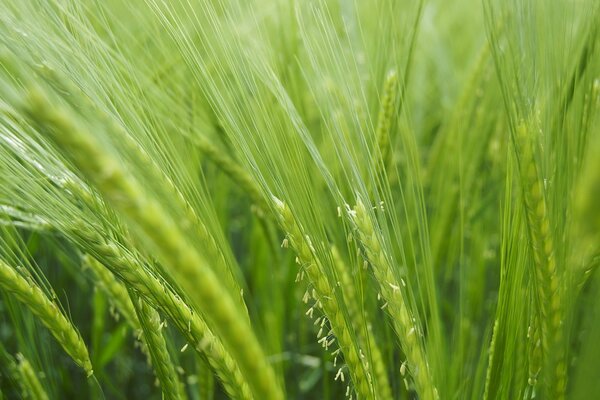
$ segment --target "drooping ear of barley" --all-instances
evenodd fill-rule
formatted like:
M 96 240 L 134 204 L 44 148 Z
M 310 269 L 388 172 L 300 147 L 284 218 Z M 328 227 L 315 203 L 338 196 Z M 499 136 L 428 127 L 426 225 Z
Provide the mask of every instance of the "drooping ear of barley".
M 154 180 L 160 182 L 169 195 L 169 198 L 173 199 L 178 208 L 183 211 L 186 219 L 191 225 L 190 231 L 196 234 L 203 246 L 205 259 L 211 260 L 211 268 L 215 270 L 221 278 L 220 282 L 228 289 L 231 296 L 234 300 L 238 302 L 239 307 L 247 314 L 246 306 L 241 295 L 241 289 L 232 272 L 221 250 L 218 246 L 214 238 L 195 210 L 175 184 L 167 175 L 163 173 L 155 162 L 126 132 L 122 132 L 119 136 L 123 140 L 123 144 L 127 146 L 129 152 L 133 154 L 141 160 L 142 165 L 146 166 L 146 173 L 150 174 Z
M 187 239 L 163 207 L 123 170 L 118 161 L 109 155 L 86 129 L 79 126 L 76 119 L 66 111 L 53 106 L 41 89 L 30 89 L 23 103 L 23 109 L 30 119 L 56 143 L 87 178 L 95 184 L 100 193 L 136 227 L 140 236 L 153 244 L 158 252 L 159 258 L 172 273 L 175 279 L 193 299 L 211 323 L 214 330 L 222 340 L 227 350 L 237 362 L 255 396 L 266 399 L 280 399 L 283 395 L 271 367 L 267 361 L 262 349 L 243 312 L 223 286 L 207 262 Z
M 223 284 L 227 287 L 234 299 L 238 300 L 241 307 L 245 308 L 239 285 L 236 281 L 222 251 L 217 244 L 214 238 L 193 207 L 173 181 L 165 172 L 160 169 L 156 162 L 138 142 L 119 124 L 113 119 L 96 108 L 80 89 L 48 66 L 44 66 L 35 68 L 53 84 L 70 94 L 67 98 L 72 107 L 79 107 L 85 103 L 87 109 L 93 112 L 95 117 L 105 126 L 118 136 L 119 142 L 127 154 L 134 158 L 139 164 L 144 166 L 145 173 L 151 178 L 153 182 L 158 183 L 182 212 L 187 222 L 184 226 L 196 235 L 202 243 L 206 258 L 212 260 L 212 268 L 221 275 Z M 238 176 L 237 180 L 244 188 L 255 189 L 252 193 L 254 201 L 260 201 L 261 197 L 255 186 L 246 173 L 225 156 L 220 156 L 218 150 L 214 149 L 210 156 L 223 160 L 218 164 L 234 175 Z M 90 202 L 94 200 L 84 188 L 67 180 L 67 187 L 85 201 Z M 199 138 L 198 142 L 206 142 L 202 148 L 212 146 L 203 138 Z
M 421 337 L 423 331 L 410 308 L 407 302 L 404 283 L 399 282 L 393 272 L 393 268 L 382 244 L 380 235 L 374 226 L 364 204 L 359 198 L 354 209 L 348 211 L 349 217 L 357 232 L 359 239 L 363 246 L 368 260 L 371 265 L 374 276 L 378 283 L 380 292 L 385 302 L 385 308 L 389 314 L 403 351 L 407 358 L 406 367 L 413 377 L 417 393 L 423 400 L 431 400 L 439 398 L 437 389 L 434 383 L 424 349 Z
M 142 329 L 144 340 L 151 358 L 152 365 L 157 377 L 160 382 L 164 399 L 174 400 L 178 400 L 185 397 L 185 392 L 175 370 L 174 364 L 169 353 L 165 339 L 162 332 L 163 326 L 159 313 L 148 305 L 141 297 L 137 297 L 137 301 L 135 301 L 136 296 L 134 292 L 130 291 L 135 309 Z
M 108 269 L 116 276 L 120 278 L 128 287 L 134 290 L 162 312 L 169 317 L 171 321 L 185 338 L 193 349 L 207 358 L 208 362 L 220 379 L 225 391 L 233 398 L 244 400 L 249 400 L 253 398 L 245 378 L 242 374 L 237 363 L 225 349 L 219 338 L 212 333 L 201 316 L 188 305 L 164 283 L 144 268 L 135 256 L 117 244 L 106 239 L 95 230 L 82 223 L 70 234 L 79 242 L 84 244 L 85 250 L 93 254 Z
M 58 307 L 44 293 L 34 282 L 26 279 L 13 268 L 7 264 L 2 260 L 0 260 L 0 287 L 5 291 L 12 294 L 15 298 L 26 306 L 49 330 L 64 350 L 78 365 L 84 369 L 88 377 L 93 374 L 92 366 L 86 346 L 83 340 L 75 328 Z
M 297 259 L 302 269 L 301 274 L 305 273 L 311 283 L 316 295 L 316 305 L 320 305 L 325 315 L 330 321 L 332 330 L 338 341 L 357 393 L 358 397 L 362 399 L 376 399 L 379 394 L 374 391 L 371 368 L 364 360 L 360 346 L 355 339 L 356 335 L 352 326 L 344 315 L 338 303 L 338 299 L 327 277 L 319 260 L 315 258 L 309 238 L 303 234 L 301 229 L 296 222 L 290 209 L 281 200 L 274 198 L 274 206 L 279 215 L 280 223 L 287 236 L 288 241 L 297 254 Z M 325 341 L 329 340 L 325 335 Z
M 107 232 L 102 220 L 102 215 L 108 214 L 110 221 L 114 221 L 114 216 L 110 210 L 104 211 L 97 207 L 103 203 L 102 199 L 82 187 L 80 182 L 69 181 L 58 181 L 60 190 L 68 190 L 69 197 L 76 198 L 60 203 L 65 204 L 74 201 L 79 209 L 81 200 L 95 213 L 100 212 L 101 217 L 91 214 L 84 216 L 80 214 L 68 219 L 66 224 L 46 215 L 55 224 L 49 224 L 42 218 L 46 230 L 50 229 L 60 231 L 84 253 L 88 253 L 99 260 L 120 280 L 127 286 L 132 287 L 154 306 L 158 307 L 163 315 L 168 316 L 190 345 L 202 357 L 207 357 L 210 365 L 223 383 L 223 387 L 230 397 L 244 399 L 252 398 L 246 381 L 237 364 L 223 347 L 222 343 L 208 328 L 201 315 L 176 294 L 174 290 L 152 271 L 138 255 L 133 253 L 134 247 L 132 243 L 128 243 L 124 238 L 129 237 L 127 231 L 119 227 L 120 222 L 109 222 L 116 230 L 111 229 Z M 32 221 L 33 216 L 18 214 L 26 221 Z M 68 207 L 65 212 L 69 214 Z
M 159 313 L 148 305 L 144 299 L 127 290 L 121 283 L 117 281 L 112 273 L 99 262 L 87 254 L 83 258 L 83 263 L 93 271 L 99 283 L 107 293 L 117 309 L 122 314 L 133 329 L 142 331 L 142 338 L 145 346 L 144 350 L 148 352 L 153 367 L 157 377 L 161 384 L 164 398 L 169 399 L 183 399 L 183 388 L 179 380 L 169 354 L 166 342 L 162 332 L 162 326 Z M 131 298 L 138 298 L 137 305 Z
M 20 352 L 16 357 L 17 361 L 16 369 L 18 370 L 20 377 L 20 382 L 25 398 L 36 400 L 49 400 L 48 394 L 47 394 L 39 380 L 38 376 L 29 362 Z

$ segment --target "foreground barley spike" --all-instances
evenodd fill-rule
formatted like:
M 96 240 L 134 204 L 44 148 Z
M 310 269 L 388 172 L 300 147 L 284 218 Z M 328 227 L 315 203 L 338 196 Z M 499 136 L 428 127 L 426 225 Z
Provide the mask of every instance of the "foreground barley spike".
M 239 306 L 243 309 L 247 318 L 247 310 L 241 294 L 241 289 L 226 261 L 223 253 L 216 243 L 215 238 L 211 235 L 206 226 L 200 218 L 195 210 L 175 184 L 167 175 L 163 173 L 155 162 L 138 143 L 124 131 L 119 137 L 124 139 L 122 143 L 126 144 L 130 151 L 143 161 L 143 165 L 147 166 L 154 179 L 162 183 L 163 185 L 172 196 L 169 198 L 174 199 L 179 208 L 185 212 L 185 216 L 187 221 L 192 223 L 193 229 L 200 239 L 206 254 L 206 259 L 210 259 L 221 275 L 222 281 L 227 288 L 234 299 L 239 302 Z
M 169 354 L 166 341 L 162 333 L 162 325 L 160 317 L 157 311 L 152 308 L 139 296 L 138 301 L 132 300 L 138 317 L 147 349 L 151 357 L 151 361 L 157 377 L 161 384 L 162 388 L 163 398 L 169 400 L 178 400 L 184 398 L 184 390 L 175 370 L 174 365 Z M 133 291 L 129 294 L 135 299 Z
M 65 351 L 78 365 L 84 369 L 88 377 L 93 374 L 93 370 L 86 346 L 83 340 L 70 321 L 66 318 L 62 312 L 44 293 L 33 281 L 26 279 L 13 268 L 7 264 L 2 260 L 0 260 L 0 287 L 5 291 L 14 295 L 15 298 L 26 306 L 50 331 Z
M 364 399 L 373 399 L 378 395 L 374 392 L 370 369 L 361 356 L 358 344 L 354 341 L 351 333 L 353 329 L 348 323 L 342 311 L 337 303 L 336 296 L 318 260 L 314 257 L 309 239 L 304 236 L 291 211 L 281 200 L 274 198 L 274 205 L 279 215 L 281 225 L 287 236 L 292 248 L 296 251 L 299 263 L 303 266 L 303 271 L 308 277 L 317 295 L 316 301 L 321 305 L 326 316 L 331 323 L 333 332 L 337 338 L 347 364 L 359 398 Z
M 545 385 L 549 390 L 548 395 L 556 399 L 564 398 L 566 387 L 566 362 L 563 347 L 563 314 L 561 303 L 561 287 L 556 262 L 550 220 L 546 203 L 544 186 L 540 178 L 538 166 L 536 162 L 531 135 L 531 129 L 522 121 L 516 128 L 515 141 L 515 147 L 522 186 L 522 195 L 526 216 L 535 269 L 534 273 L 539 317 L 540 332 L 542 351 L 541 357 L 546 368 L 545 378 Z
M 145 166 L 145 171 L 152 176 L 153 181 L 159 182 L 166 191 L 171 195 L 170 197 L 183 212 L 194 233 L 198 235 L 203 244 L 207 259 L 212 260 L 213 266 L 224 274 L 224 283 L 234 298 L 239 301 L 240 306 L 245 308 L 244 302 L 240 295 L 241 290 L 226 262 L 224 254 L 200 217 L 181 191 L 167 174 L 162 171 L 155 161 L 147 152 L 124 128 L 108 115 L 97 108 L 89 99 L 82 90 L 70 81 L 64 78 L 48 65 L 44 65 L 35 68 L 53 84 L 58 86 L 72 96 L 66 98 L 73 107 L 80 107 L 81 103 L 85 103 L 89 109 L 94 111 L 101 123 L 117 134 L 121 145 L 140 162 L 140 164 Z M 246 178 L 240 182 L 248 184 L 253 183 L 246 173 L 231 161 L 232 167 L 226 170 L 237 171 L 239 175 Z M 75 185 L 69 181 L 69 188 L 86 201 L 87 192 L 81 186 Z M 213 157 L 218 157 L 219 153 L 215 148 Z M 255 190 L 255 194 L 260 198 L 260 194 Z M 210 147 L 210 142 L 205 144 Z M 200 142 L 206 140 L 200 138 Z
M 29 89 L 23 106 L 26 115 L 61 148 L 82 173 L 95 184 L 100 193 L 137 228 L 144 237 L 150 240 L 158 252 L 159 258 L 173 274 L 175 279 L 193 299 L 212 324 L 215 332 L 222 340 L 225 347 L 237 362 L 255 396 L 267 400 L 277 400 L 283 397 L 273 371 L 244 313 L 220 282 L 217 276 L 204 259 L 193 247 L 163 207 L 144 190 L 132 177 L 128 176 L 117 160 L 103 150 L 92 134 L 78 124 L 76 118 L 67 112 L 54 106 L 40 89 Z
M 364 248 L 368 260 L 372 267 L 373 273 L 378 283 L 381 294 L 386 303 L 386 309 L 390 315 L 401 345 L 407 359 L 406 367 L 413 377 L 417 393 L 421 399 L 428 400 L 438 399 L 437 389 L 434 383 L 420 337 L 422 330 L 417 321 L 413 316 L 405 297 L 404 285 L 398 282 L 382 246 L 380 235 L 373 225 L 371 218 L 361 200 L 358 199 L 355 208 L 348 211 L 350 219 L 357 231 L 360 240 Z

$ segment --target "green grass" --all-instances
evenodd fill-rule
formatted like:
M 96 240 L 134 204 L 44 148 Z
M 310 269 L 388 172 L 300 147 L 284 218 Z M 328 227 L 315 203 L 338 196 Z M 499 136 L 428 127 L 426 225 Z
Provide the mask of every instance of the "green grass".
M 151 0 L 132 2 L 117 0 L 0 0 L 0 388 L 1 398 L 328 399 L 589 399 L 598 393 L 600 262 L 600 9 L 596 1 L 490 0 L 427 1 L 297 0 Z

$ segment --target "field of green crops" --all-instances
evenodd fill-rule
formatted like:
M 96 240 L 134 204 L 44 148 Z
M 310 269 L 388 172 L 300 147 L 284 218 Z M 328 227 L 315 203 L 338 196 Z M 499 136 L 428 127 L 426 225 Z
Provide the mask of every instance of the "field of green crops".
M 329 400 L 472 400 L 595 399 L 600 389 L 600 1 L 591 0 L 0 0 L 0 399 Z

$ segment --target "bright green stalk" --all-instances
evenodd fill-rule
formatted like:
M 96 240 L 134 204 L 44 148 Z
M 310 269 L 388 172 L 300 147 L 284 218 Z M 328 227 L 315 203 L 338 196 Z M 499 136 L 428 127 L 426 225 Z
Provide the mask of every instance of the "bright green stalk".
M 42 386 L 36 373 L 27 359 L 21 354 L 17 354 L 18 363 L 16 367 L 20 376 L 21 385 L 26 393 L 26 398 L 33 400 L 48 400 L 49 398 L 46 392 Z

